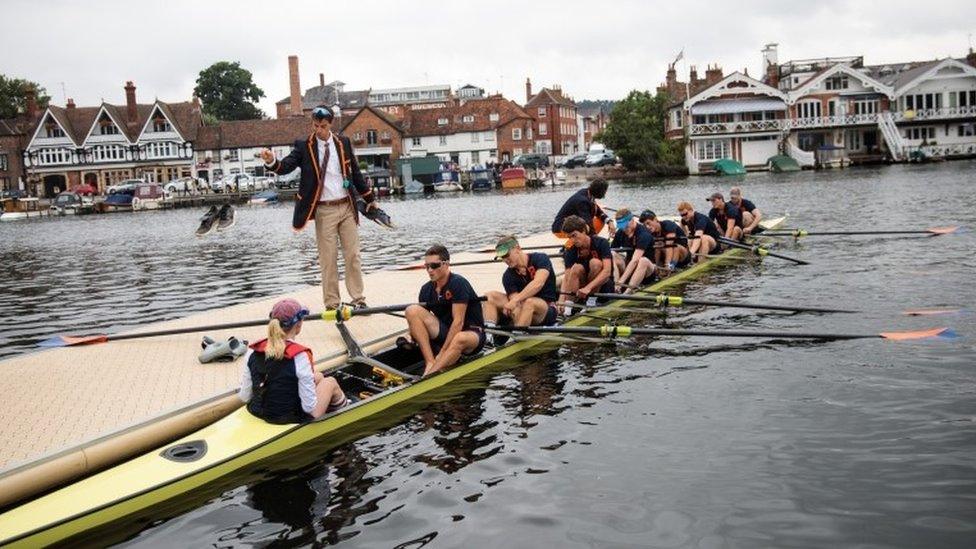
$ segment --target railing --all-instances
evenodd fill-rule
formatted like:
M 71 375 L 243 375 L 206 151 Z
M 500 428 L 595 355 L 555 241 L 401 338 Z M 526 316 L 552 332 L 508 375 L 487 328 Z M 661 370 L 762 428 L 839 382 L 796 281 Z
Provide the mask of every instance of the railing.
M 858 114 L 839 116 L 839 115 L 820 117 L 786 119 L 786 129 L 797 129 L 855 125 L 875 124 L 877 121 L 878 114 L 873 113 L 869 114 Z
M 767 131 L 778 131 L 786 129 L 784 124 L 788 121 L 781 119 L 775 119 L 771 120 L 729 122 L 723 123 L 695 124 L 690 126 L 690 135 L 705 135 L 748 132 Z
M 785 144 L 785 150 L 786 154 L 794 159 L 802 167 L 814 167 L 816 158 L 814 153 L 800 149 L 798 145 L 794 143 L 789 139 L 786 139 Z
M 897 121 L 928 120 L 967 117 L 976 117 L 976 106 L 965 106 L 963 107 L 951 107 L 935 109 L 931 109 L 909 110 L 892 113 L 893 119 Z
M 922 146 L 908 147 L 910 157 L 912 151 L 919 151 L 928 157 L 966 156 L 972 155 L 976 155 L 976 144 L 972 143 L 956 143 L 958 144 L 932 145 L 926 145 Z
M 887 145 L 890 153 L 894 161 L 899 161 L 903 160 L 905 144 L 895 123 L 891 111 L 884 111 L 878 119 L 878 126 Z

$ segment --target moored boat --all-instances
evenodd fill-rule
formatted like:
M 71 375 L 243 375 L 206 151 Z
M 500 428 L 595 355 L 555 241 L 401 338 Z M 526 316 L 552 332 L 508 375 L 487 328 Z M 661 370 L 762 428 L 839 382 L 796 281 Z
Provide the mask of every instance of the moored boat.
M 528 337 L 489 351 L 453 368 L 422 379 L 410 379 L 423 371 L 423 364 L 416 352 L 393 347 L 369 357 L 360 354 L 354 341 L 344 333 L 351 355 L 347 363 L 331 372 L 347 394 L 358 395 L 361 401 L 308 423 L 281 425 L 266 423 L 241 408 L 213 424 L 172 443 L 10 510 L 0 516 L 0 545 L 38 546 L 60 542 L 89 530 L 146 510 L 206 486 L 216 487 L 222 478 L 314 440 L 323 438 L 355 423 L 379 417 L 382 412 L 508 358 L 543 346 L 547 339 Z M 695 265 L 647 288 L 644 292 L 659 292 L 679 284 L 746 251 L 736 248 Z M 569 318 L 563 325 L 576 326 L 611 319 L 624 311 L 625 300 L 619 300 L 592 311 Z M 767 229 L 779 226 L 786 218 L 777 218 L 763 224 Z
M 168 197 L 164 189 L 161 185 L 153 183 L 136 184 L 131 202 L 131 206 L 133 211 L 160 209 L 167 205 Z
M 54 215 L 74 215 L 92 213 L 94 210 L 94 201 L 89 197 L 77 194 L 69 191 L 60 193 L 51 204 L 51 213 Z
M 492 170 L 481 168 L 477 168 L 470 171 L 471 181 L 471 191 L 487 191 L 493 189 L 493 174 Z
M 504 170 L 501 175 L 502 188 L 522 188 L 526 186 L 526 170 L 521 167 L 513 167 Z

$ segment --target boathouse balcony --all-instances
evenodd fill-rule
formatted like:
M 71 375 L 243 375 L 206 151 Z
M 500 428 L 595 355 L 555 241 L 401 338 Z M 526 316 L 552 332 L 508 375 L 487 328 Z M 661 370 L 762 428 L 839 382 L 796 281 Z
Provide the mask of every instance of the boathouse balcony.
M 944 120 L 962 118 L 976 118 L 976 105 L 972 106 L 950 107 L 900 111 L 892 113 L 893 117 L 896 122 L 903 122 L 925 120 Z
M 719 135 L 741 133 L 779 131 L 787 129 L 786 124 L 787 120 L 783 119 L 769 119 L 763 120 L 723 122 L 696 124 L 690 126 L 690 135 L 694 136 L 709 135 Z
M 794 118 L 788 119 L 785 129 L 800 129 L 821 128 L 843 126 L 876 125 L 878 122 L 878 113 L 867 113 L 865 114 L 855 114 L 814 117 Z

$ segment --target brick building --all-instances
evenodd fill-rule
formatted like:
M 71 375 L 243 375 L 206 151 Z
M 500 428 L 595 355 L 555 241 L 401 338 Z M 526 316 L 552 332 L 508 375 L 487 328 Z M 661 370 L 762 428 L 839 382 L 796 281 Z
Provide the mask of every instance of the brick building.
M 535 152 L 552 155 L 569 155 L 579 151 L 578 134 L 577 108 L 575 102 L 563 94 L 560 87 L 544 88 L 537 93 L 533 95 L 531 81 L 527 77 L 526 82 L 526 103 L 525 110 L 534 120 L 534 132 Z
M 595 136 L 604 130 L 609 121 L 609 114 L 602 105 L 596 105 L 588 109 L 579 109 L 579 115 L 581 122 L 581 127 L 582 135 L 581 144 L 583 152 L 588 150 L 593 143 Z
M 366 106 L 353 115 L 344 117 L 340 122 L 339 130 L 341 134 L 349 137 L 353 144 L 356 156 L 360 161 L 364 161 L 371 166 L 387 169 L 395 169 L 397 159 L 402 156 L 403 146 L 403 134 L 401 122 L 388 113 L 370 106 Z
M 25 97 L 25 112 L 9 119 L 0 120 L 0 191 L 13 190 L 28 190 L 27 175 L 23 160 L 23 152 L 27 144 L 32 129 L 36 124 L 40 113 L 37 105 L 35 92 L 29 89 Z
M 264 165 L 262 160 L 254 156 L 264 148 L 270 148 L 279 158 L 289 153 L 295 141 L 307 137 L 312 129 L 307 118 L 288 117 L 283 119 L 263 120 L 225 121 L 213 126 L 205 126 L 200 129 L 194 147 L 195 154 L 193 172 L 194 176 L 210 181 L 237 174 L 264 175 Z

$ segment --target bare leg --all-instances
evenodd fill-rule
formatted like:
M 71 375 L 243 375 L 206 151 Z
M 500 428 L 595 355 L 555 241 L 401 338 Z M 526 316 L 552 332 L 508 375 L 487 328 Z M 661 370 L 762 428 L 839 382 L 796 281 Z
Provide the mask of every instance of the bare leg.
M 447 347 L 441 350 L 433 364 L 429 367 L 425 369 L 424 376 L 426 376 L 451 366 L 457 363 L 463 353 L 467 353 L 472 351 L 477 347 L 479 340 L 479 335 L 471 331 L 461 331 L 455 336 Z
M 641 257 L 630 279 L 629 284 L 633 286 L 637 286 L 641 284 L 646 276 L 652 271 L 654 267 L 650 260 L 646 257 Z M 628 288 L 627 291 L 632 292 L 633 288 Z
M 482 304 L 484 320 L 490 322 L 497 324 L 501 316 L 503 307 L 508 301 L 507 296 L 501 292 L 495 291 L 490 291 L 485 293 L 487 300 Z
M 430 339 L 436 335 L 440 328 L 439 323 L 434 315 L 430 311 L 419 305 L 410 305 L 405 311 L 405 313 L 411 337 L 420 349 L 426 365 L 429 366 L 433 364 L 435 360 Z
M 543 321 L 548 311 L 548 304 L 540 298 L 532 297 L 524 301 L 515 311 L 516 325 L 523 326 L 538 325 Z
M 316 383 L 315 388 L 317 401 L 315 406 L 310 414 L 315 418 L 322 416 L 331 405 L 337 405 L 342 403 L 346 398 L 338 383 L 334 377 L 325 377 Z
M 581 264 L 574 264 L 571 268 L 566 270 L 563 277 L 561 290 L 565 296 L 572 296 L 580 288 L 585 272 Z

